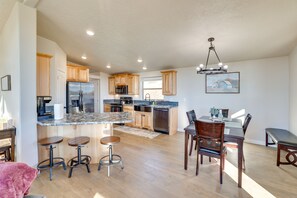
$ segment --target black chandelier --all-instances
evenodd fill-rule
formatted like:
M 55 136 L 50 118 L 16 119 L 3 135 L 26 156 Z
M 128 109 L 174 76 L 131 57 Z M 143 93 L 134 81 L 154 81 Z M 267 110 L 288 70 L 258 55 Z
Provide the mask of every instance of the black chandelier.
M 210 46 L 209 49 L 205 66 L 202 64 L 201 64 L 196 68 L 197 72 L 197 74 L 204 74 L 221 73 L 226 73 L 228 68 L 228 65 L 224 65 L 223 67 L 223 63 L 220 60 L 219 56 L 218 56 L 214 46 L 212 43 L 215 39 L 212 37 L 207 40 L 210 42 Z M 219 62 L 218 65 L 219 68 L 207 68 L 210 54 L 210 53 L 212 50 L 215 54 Z

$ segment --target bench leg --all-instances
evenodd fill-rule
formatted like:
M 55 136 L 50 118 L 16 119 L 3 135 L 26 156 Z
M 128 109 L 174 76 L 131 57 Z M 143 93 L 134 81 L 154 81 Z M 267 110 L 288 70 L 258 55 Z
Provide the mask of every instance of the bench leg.
M 266 132 L 266 148 L 268 145 L 268 134 Z
M 279 166 L 280 164 L 280 146 L 281 145 L 277 144 L 277 164 L 275 165 Z

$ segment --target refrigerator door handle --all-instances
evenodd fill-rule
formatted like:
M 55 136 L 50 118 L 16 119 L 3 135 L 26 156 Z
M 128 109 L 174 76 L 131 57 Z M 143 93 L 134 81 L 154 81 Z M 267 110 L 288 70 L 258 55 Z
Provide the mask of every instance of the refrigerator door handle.
M 84 111 L 83 104 L 83 93 L 81 90 L 79 93 L 79 109 L 82 113 Z

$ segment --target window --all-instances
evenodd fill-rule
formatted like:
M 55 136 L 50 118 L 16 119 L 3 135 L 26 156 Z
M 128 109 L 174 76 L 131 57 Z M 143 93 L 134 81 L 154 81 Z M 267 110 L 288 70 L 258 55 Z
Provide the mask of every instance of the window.
M 164 96 L 162 94 L 162 78 L 160 77 L 153 77 L 149 78 L 144 78 L 143 81 L 143 99 L 145 99 L 145 95 L 148 94 L 150 95 L 150 99 L 164 99 Z

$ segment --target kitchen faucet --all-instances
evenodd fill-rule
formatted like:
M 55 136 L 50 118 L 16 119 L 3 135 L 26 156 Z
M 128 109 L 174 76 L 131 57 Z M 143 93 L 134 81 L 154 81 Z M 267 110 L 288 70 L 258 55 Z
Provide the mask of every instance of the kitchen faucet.
M 145 102 L 148 98 L 148 101 L 150 101 L 150 94 L 148 92 L 145 96 Z

